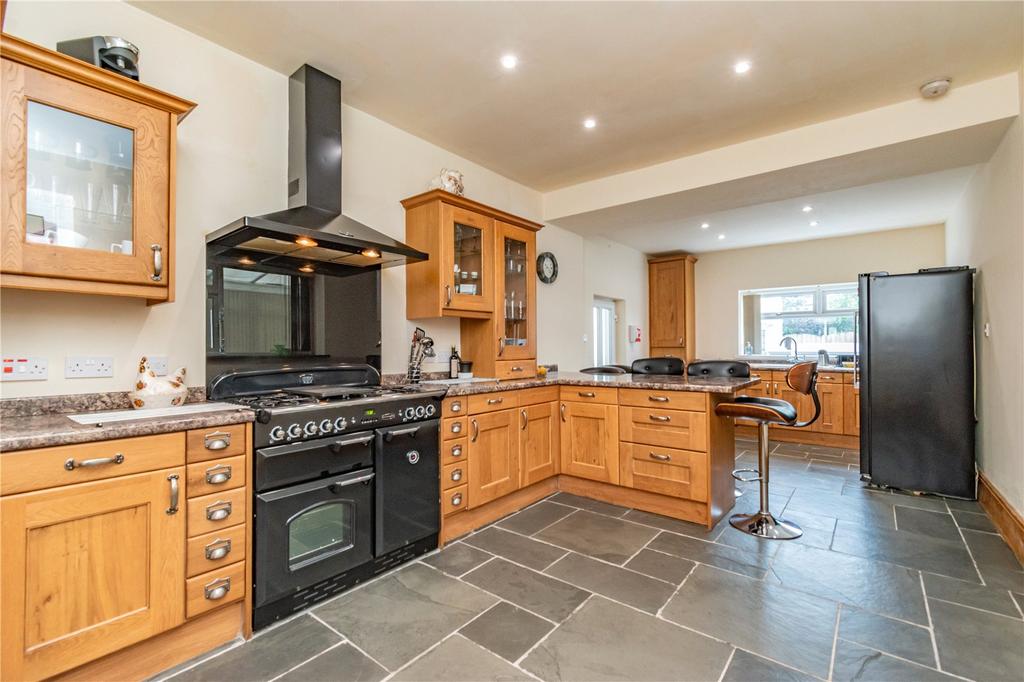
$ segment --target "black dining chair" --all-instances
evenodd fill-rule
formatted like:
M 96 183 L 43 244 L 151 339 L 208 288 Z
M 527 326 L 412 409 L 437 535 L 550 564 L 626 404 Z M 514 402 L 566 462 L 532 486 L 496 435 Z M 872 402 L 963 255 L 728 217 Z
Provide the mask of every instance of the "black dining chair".
M 685 367 L 682 359 L 671 357 L 656 357 L 654 358 L 645 358 L 634 361 L 631 366 L 631 373 L 636 374 L 679 375 L 683 375 Z
M 749 363 L 737 361 L 717 360 L 715 361 L 702 361 L 690 363 L 686 369 L 687 376 L 696 377 L 704 376 L 709 377 L 725 377 L 750 378 L 750 367 Z
M 592 374 L 618 375 L 627 373 L 623 368 L 613 365 L 603 365 L 601 366 L 597 366 L 585 368 L 580 370 L 581 373 Z

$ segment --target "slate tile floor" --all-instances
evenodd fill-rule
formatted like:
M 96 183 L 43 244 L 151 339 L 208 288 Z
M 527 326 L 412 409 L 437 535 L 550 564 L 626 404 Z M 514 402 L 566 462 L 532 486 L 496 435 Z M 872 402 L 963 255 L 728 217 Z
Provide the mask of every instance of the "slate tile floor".
M 856 452 L 815 446 L 773 444 L 771 508 L 803 526 L 805 537 L 791 542 L 766 542 L 741 534 L 724 520 L 713 529 L 560 493 L 260 634 L 164 675 L 171 680 L 329 682 L 348 680 L 707 680 L 717 682 L 767 680 L 1024 680 L 1024 571 L 976 503 L 866 489 L 858 482 Z M 757 508 L 756 487 L 750 484 L 735 504 L 739 512 Z M 752 465 L 754 443 L 737 439 L 738 462 Z

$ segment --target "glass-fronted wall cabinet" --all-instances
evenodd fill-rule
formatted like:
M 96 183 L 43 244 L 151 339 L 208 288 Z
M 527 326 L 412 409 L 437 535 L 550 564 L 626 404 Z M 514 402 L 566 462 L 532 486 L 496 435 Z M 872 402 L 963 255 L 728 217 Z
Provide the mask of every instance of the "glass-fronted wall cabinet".
M 497 302 L 501 305 L 500 313 L 496 316 L 500 333 L 498 349 L 498 359 L 509 360 L 536 358 L 535 331 L 536 312 L 535 307 L 536 282 L 535 269 L 535 232 L 502 222 L 496 222 L 497 242 L 502 255 L 501 274 L 498 278 Z
M 2 48 L 2 124 L 4 137 L 2 207 L 3 254 L 0 258 L 0 282 L 4 287 L 134 296 L 157 302 L 172 300 L 174 165 L 176 123 L 196 105 L 126 78 L 4 34 Z

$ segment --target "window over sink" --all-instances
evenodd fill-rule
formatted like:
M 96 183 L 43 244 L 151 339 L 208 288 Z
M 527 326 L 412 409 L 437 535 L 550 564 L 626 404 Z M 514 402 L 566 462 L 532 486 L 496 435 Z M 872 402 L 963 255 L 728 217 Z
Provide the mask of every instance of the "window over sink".
M 739 337 L 739 352 L 744 355 L 787 356 L 793 352 L 780 345 L 782 339 L 789 336 L 796 340 L 799 352 L 803 355 L 812 355 L 822 349 L 833 355 L 854 353 L 858 307 L 857 282 L 794 287 L 744 290 L 739 292 L 739 316 L 741 323 Z

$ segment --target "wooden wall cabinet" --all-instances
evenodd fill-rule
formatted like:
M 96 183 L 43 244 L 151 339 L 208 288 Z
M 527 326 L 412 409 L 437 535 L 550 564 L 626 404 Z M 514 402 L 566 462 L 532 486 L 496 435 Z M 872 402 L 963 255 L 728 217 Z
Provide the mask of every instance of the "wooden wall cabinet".
M 196 105 L 113 73 L 5 34 L 0 49 L 2 60 L 0 115 L 5 149 L 0 164 L 3 181 L 0 196 L 3 252 L 0 262 L 0 283 L 3 287 L 140 297 L 155 303 L 173 300 L 175 169 L 176 127 Z
M 695 256 L 680 254 L 649 259 L 649 344 L 651 357 L 668 356 L 681 358 L 688 362 L 694 360 L 695 330 L 694 274 Z
M 617 405 L 568 401 L 562 401 L 560 405 L 561 473 L 613 484 L 619 483 L 619 429 Z

